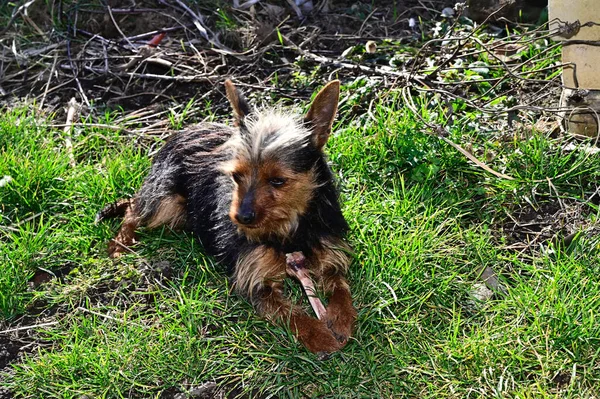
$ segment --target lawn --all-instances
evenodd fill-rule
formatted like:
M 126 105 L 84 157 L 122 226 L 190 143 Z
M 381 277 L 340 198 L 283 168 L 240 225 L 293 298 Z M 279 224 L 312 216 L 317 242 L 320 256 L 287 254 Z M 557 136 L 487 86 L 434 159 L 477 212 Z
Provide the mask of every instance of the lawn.
M 0 111 L 0 383 L 0 398 L 169 398 L 202 397 L 429 398 L 504 397 L 527 398 L 590 398 L 600 396 L 600 241 L 599 206 L 600 157 L 594 139 L 575 138 L 558 130 L 553 118 L 543 111 L 511 109 L 525 101 L 512 90 L 522 82 L 499 67 L 534 60 L 521 66 L 519 76 L 535 84 L 532 94 L 561 77 L 550 68 L 558 64 L 561 51 L 538 30 L 528 34 L 516 28 L 498 39 L 484 27 L 460 37 L 468 23 L 443 24 L 444 34 L 461 38 L 461 57 L 468 66 L 446 70 L 442 57 L 423 61 L 422 80 L 433 70 L 446 81 L 467 81 L 456 97 L 397 79 L 390 72 L 411 70 L 407 60 L 442 45 L 435 19 L 409 42 L 382 41 L 377 52 L 397 68 L 381 71 L 359 42 L 348 55 L 349 62 L 368 66 L 370 75 L 334 65 L 315 67 L 313 60 L 289 58 L 293 72 L 271 75 L 266 88 L 251 87 L 254 81 L 238 76 L 253 103 L 282 101 L 305 112 L 312 92 L 334 77 L 342 81 L 340 111 L 326 151 L 339 181 L 343 210 L 351 228 L 349 240 L 356 253 L 349 277 L 358 313 L 357 333 L 343 350 L 322 361 L 299 345 L 287 330 L 260 319 L 245 300 L 234 294 L 222 268 L 206 255 L 190 234 L 168 230 L 140 231 L 141 242 L 132 253 L 113 261 L 106 256 L 106 245 L 118 227 L 117 222 L 94 224 L 95 213 L 106 203 L 132 195 L 140 187 L 152 157 L 171 129 L 188 128 L 201 120 L 231 121 L 219 79 L 209 97 L 186 91 L 173 94 L 149 120 L 131 104 L 116 106 L 96 100 L 70 131 L 64 132 L 65 103 L 40 108 L 45 83 L 25 95 L 5 100 Z M 504 40 L 522 42 L 518 59 L 500 62 L 490 55 L 489 44 Z M 285 57 L 290 35 L 283 28 L 263 59 Z M 193 52 L 181 42 L 169 43 L 171 54 Z M 225 29 L 235 22 L 222 12 L 215 26 Z M 482 281 L 484 271 L 500 282 L 489 289 Z M 289 283 L 288 294 L 300 299 L 299 286 Z M 480 163 L 476 164 L 448 142 L 458 145 Z M 364 13 L 355 18 L 377 18 L 378 14 Z

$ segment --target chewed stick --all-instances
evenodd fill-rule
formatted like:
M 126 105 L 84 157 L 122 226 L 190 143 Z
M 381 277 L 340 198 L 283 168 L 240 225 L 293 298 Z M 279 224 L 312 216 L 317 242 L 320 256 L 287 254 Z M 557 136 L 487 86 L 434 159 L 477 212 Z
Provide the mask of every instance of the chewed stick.
M 320 299 L 316 295 L 316 291 L 312 280 L 306 268 L 306 259 L 302 252 L 295 252 L 286 254 L 286 270 L 289 275 L 296 278 L 301 284 L 318 319 L 323 319 L 326 313 L 325 308 Z

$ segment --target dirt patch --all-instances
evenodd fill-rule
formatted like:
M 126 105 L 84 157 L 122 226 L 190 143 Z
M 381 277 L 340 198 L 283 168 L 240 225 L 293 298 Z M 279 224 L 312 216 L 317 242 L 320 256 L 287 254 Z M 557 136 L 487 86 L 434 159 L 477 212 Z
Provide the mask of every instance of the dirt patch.
M 20 356 L 22 347 L 27 346 L 21 342 L 13 341 L 7 337 L 0 336 L 0 370 L 3 371 L 9 364 Z
M 562 389 L 568 386 L 571 381 L 571 373 L 563 372 L 557 372 L 552 379 L 552 382 L 557 385 L 556 386 L 557 389 Z
M 16 336 L 10 336 L 7 334 L 0 334 L 0 399 L 9 399 L 13 398 L 13 395 L 8 388 L 2 386 L 2 380 L 7 375 L 11 373 L 11 364 L 19 362 L 24 355 L 32 352 L 39 346 L 37 341 L 35 339 L 27 338 L 19 338 Z
M 30 287 L 33 289 L 37 289 L 39 286 L 49 282 L 54 279 L 58 279 L 59 281 L 63 281 L 68 274 L 75 266 L 75 265 L 68 263 L 61 267 L 53 270 L 38 268 L 34 273 L 29 282 Z
M 166 29 L 181 17 L 181 10 L 163 5 L 154 1 L 138 1 L 134 3 L 128 0 L 110 0 L 105 8 L 102 4 L 82 6 L 76 3 L 70 8 L 65 10 L 66 16 L 71 24 L 84 31 L 99 35 L 107 39 L 123 38 L 122 35 L 135 36 L 149 32 Z
M 563 247 L 569 247 L 579 234 L 594 235 L 600 233 L 600 227 L 592 224 L 589 218 L 592 209 L 584 202 L 572 200 L 556 200 L 542 203 L 535 207 L 531 204 L 526 204 L 512 214 L 500 228 L 500 235 L 506 240 L 509 249 L 531 253 L 536 253 L 541 247 L 551 243 Z

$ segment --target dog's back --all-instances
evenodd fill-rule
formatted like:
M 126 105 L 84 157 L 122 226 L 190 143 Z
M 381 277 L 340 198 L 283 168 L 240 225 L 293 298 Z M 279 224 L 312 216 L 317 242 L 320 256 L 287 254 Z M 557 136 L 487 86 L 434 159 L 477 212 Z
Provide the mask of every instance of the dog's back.
M 222 147 L 233 134 L 233 129 L 227 126 L 218 124 L 201 124 L 172 135 L 154 158 L 151 170 L 135 198 L 137 210 L 140 218 L 140 224 L 155 227 L 165 224 L 174 227 L 183 227 L 187 218 L 185 209 L 180 209 L 179 204 L 187 202 L 192 187 L 208 192 L 220 176 L 218 165 L 229 156 L 227 150 Z M 213 201 L 206 201 L 204 205 L 206 215 L 214 211 Z M 210 195 L 204 195 L 209 200 Z M 184 214 L 178 212 L 179 208 Z

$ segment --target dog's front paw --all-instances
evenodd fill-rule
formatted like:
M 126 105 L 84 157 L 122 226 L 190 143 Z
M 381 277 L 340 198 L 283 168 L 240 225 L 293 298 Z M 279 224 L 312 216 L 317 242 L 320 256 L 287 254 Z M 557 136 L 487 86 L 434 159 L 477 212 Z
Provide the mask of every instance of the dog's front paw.
M 123 250 L 119 243 L 118 243 L 114 240 L 110 240 L 108 244 L 108 254 L 109 258 L 118 258 L 122 254 Z
M 336 339 L 340 345 L 342 347 L 346 345 L 353 332 L 357 316 L 357 312 L 351 303 L 338 302 L 329 300 L 331 301 L 326 309 L 326 313 L 323 321 L 332 334 Z
M 135 244 L 135 240 L 129 240 L 125 243 L 116 239 L 109 240 L 108 249 L 108 254 L 109 258 L 115 259 L 126 253 L 132 251 L 128 248 L 134 244 Z
M 331 330 L 321 321 L 304 315 L 296 320 L 295 332 L 298 339 L 309 351 L 319 355 L 320 358 L 326 358 L 328 354 L 339 350 L 342 346 L 336 337 L 333 335 Z

